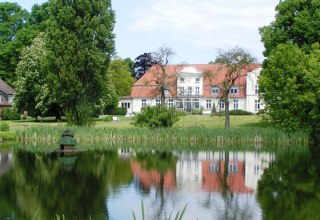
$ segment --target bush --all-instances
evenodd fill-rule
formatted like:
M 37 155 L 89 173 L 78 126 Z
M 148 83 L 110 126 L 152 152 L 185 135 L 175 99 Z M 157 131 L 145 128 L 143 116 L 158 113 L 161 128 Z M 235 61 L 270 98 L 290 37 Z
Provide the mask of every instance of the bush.
M 1 123 L 0 127 L 0 131 L 9 131 L 9 124 L 4 122 L 2 123 Z
M 159 106 L 147 106 L 143 108 L 142 109 L 141 113 L 136 114 L 133 118 L 133 123 L 135 126 L 144 127 L 154 128 L 167 127 L 172 127 L 179 119 L 177 110 L 174 108 L 169 108 L 165 106 L 157 105 Z
M 176 111 L 176 112 L 178 116 L 185 116 L 188 114 L 186 112 L 179 110 Z
M 114 107 L 116 108 L 110 109 L 110 110 L 106 112 L 106 114 L 115 115 L 126 115 L 127 113 L 127 108 L 125 107 Z
M 230 115 L 253 115 L 253 113 L 246 111 L 238 109 L 236 110 L 230 110 Z
M 20 114 L 12 108 L 4 108 L 1 113 L 1 116 L 2 120 L 20 120 L 21 118 Z
M 203 113 L 204 107 L 203 109 L 202 105 L 200 109 L 192 109 L 191 114 L 194 115 L 203 115 Z
M 112 121 L 112 117 L 110 116 L 105 116 L 103 119 L 104 122 L 111 122 Z

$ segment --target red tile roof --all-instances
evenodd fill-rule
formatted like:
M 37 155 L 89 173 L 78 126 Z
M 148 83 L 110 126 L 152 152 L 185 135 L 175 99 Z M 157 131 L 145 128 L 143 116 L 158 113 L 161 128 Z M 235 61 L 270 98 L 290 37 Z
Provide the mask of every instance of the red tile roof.
M 167 65 L 165 71 L 167 76 L 164 81 L 166 86 L 170 91 L 166 97 L 171 97 L 176 95 L 177 88 L 177 80 L 176 73 L 184 68 L 188 66 L 193 67 L 202 72 L 211 76 L 212 77 L 205 77 L 203 84 L 203 90 L 202 97 L 218 97 L 218 95 L 211 94 L 211 90 L 212 86 L 216 86 L 221 85 L 224 79 L 227 72 L 226 68 L 219 64 L 190 64 L 186 65 Z M 142 98 L 148 98 L 159 97 L 157 90 L 157 81 L 161 80 L 162 74 L 161 68 L 155 65 L 148 70 L 139 80 L 134 83 L 132 88 L 131 97 Z M 229 97 L 239 98 L 241 97 L 245 97 L 246 93 L 246 77 L 242 76 L 236 80 L 234 85 L 239 86 L 239 93 L 235 95 L 229 95 Z M 260 64 L 252 64 L 249 71 L 251 71 L 260 67 Z

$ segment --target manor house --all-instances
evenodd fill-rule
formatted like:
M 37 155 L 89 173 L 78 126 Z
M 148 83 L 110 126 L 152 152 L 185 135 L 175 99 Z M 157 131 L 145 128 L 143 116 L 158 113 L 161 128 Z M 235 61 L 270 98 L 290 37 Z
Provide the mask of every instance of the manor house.
M 222 98 L 222 93 L 221 89 L 227 73 L 227 69 L 219 64 L 199 64 L 191 65 L 167 65 L 164 74 L 160 67 L 155 65 L 148 70 L 140 79 L 133 84 L 132 90 L 130 96 L 122 97 L 119 102 L 119 107 L 126 107 L 128 114 L 136 113 L 140 112 L 142 107 L 149 105 L 160 105 L 161 99 L 160 87 L 164 88 L 165 100 L 166 104 L 171 107 L 175 106 L 178 110 L 189 112 L 194 109 L 198 110 L 202 109 L 204 114 L 210 114 L 213 107 L 218 111 L 223 111 L 225 108 L 225 104 Z M 264 103 L 259 98 L 259 91 L 258 78 L 262 69 L 259 64 L 252 64 L 249 71 L 242 70 L 241 75 L 234 83 L 230 90 L 228 97 L 230 102 L 230 110 L 239 109 L 255 113 L 264 108 Z

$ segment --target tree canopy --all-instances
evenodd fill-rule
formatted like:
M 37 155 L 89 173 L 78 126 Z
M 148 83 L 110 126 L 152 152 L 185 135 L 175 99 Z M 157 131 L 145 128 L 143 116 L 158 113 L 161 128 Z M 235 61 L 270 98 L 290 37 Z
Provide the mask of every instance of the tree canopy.
M 133 76 L 137 79 L 141 78 L 145 73 L 148 70 L 153 66 L 154 62 L 153 63 L 152 53 L 148 52 L 149 53 L 144 53 L 140 55 L 136 58 L 135 59 L 134 70 L 135 68 L 135 74 Z
M 114 36 L 113 31 L 115 20 L 115 15 L 112 9 L 110 0 L 99 0 L 95 1 L 83 0 L 75 1 L 53 0 L 50 3 L 51 14 L 49 22 L 48 35 L 48 65 L 50 73 L 52 77 L 52 84 L 57 98 L 69 117 L 69 123 L 78 125 L 82 125 L 87 122 L 82 119 L 91 117 L 92 110 L 91 107 L 97 104 L 105 96 L 104 92 L 110 84 L 110 77 L 106 74 L 111 57 L 114 53 Z
M 311 137 L 317 146 L 320 142 L 320 122 L 319 115 L 320 111 L 319 107 L 320 81 L 319 82 L 320 58 L 319 46 L 320 32 L 320 9 L 318 0 L 288 0 L 280 2 L 276 9 L 277 11 L 276 20 L 269 25 L 260 29 L 262 40 L 266 48 L 265 52 L 266 58 L 263 64 L 263 70 L 259 80 L 260 90 L 262 96 L 265 101 L 268 114 L 271 116 L 271 120 L 283 128 L 289 130 L 297 130 L 303 128 L 311 128 Z

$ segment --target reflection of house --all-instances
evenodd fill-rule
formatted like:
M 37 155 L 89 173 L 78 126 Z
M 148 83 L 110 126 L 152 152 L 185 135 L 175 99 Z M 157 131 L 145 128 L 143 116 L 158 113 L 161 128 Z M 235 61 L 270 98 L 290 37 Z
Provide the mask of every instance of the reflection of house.
M 3 108 L 7 107 L 11 107 L 12 105 L 13 100 L 15 92 L 12 87 L 11 87 L 2 80 L 0 78 L 0 112 L 1 112 Z
M 177 164 L 176 170 L 177 174 L 177 183 L 183 184 L 183 187 L 193 187 L 199 188 L 201 186 L 202 189 L 218 192 L 222 190 L 224 180 L 231 193 L 253 193 L 257 186 L 257 182 L 261 176 L 264 170 L 274 158 L 273 154 L 252 152 L 231 152 L 227 153 L 223 152 L 199 152 L 196 156 L 195 153 L 190 153 L 190 158 L 186 155 L 177 155 L 180 159 Z M 185 186 L 184 181 L 193 179 L 197 181 L 189 181 Z M 225 172 L 227 172 L 227 177 L 223 180 Z M 193 183 L 193 186 L 189 185 Z
M 226 69 L 217 64 L 201 64 L 197 65 L 189 65 L 185 66 L 177 65 L 168 65 L 166 68 L 166 93 L 166 102 L 168 106 L 175 106 L 179 109 L 185 111 L 190 111 L 196 109 L 204 108 L 204 113 L 210 113 L 214 105 L 218 111 L 225 108 L 224 103 L 221 99 L 222 92 L 221 87 L 222 83 L 225 79 Z M 260 65 L 252 65 L 252 71 L 243 73 L 244 75 L 235 81 L 234 87 L 232 86 L 229 94 L 230 106 L 230 110 L 239 109 L 256 113 L 263 108 L 263 104 L 259 99 L 258 95 L 259 89 L 257 80 L 261 70 Z M 122 97 L 119 103 L 119 107 L 127 107 L 127 113 L 140 112 L 142 106 L 151 105 L 160 105 L 160 96 L 156 91 L 159 86 L 154 82 L 156 77 L 160 75 L 156 66 L 152 66 L 133 86 L 131 96 L 127 97 Z
M 12 154 L 7 152 L 0 152 L 0 177 L 6 172 L 9 170 L 12 165 Z
M 150 188 L 153 186 L 160 186 L 161 180 L 161 173 L 155 169 L 148 170 L 143 168 L 141 164 L 135 161 L 131 161 L 131 169 L 134 175 L 145 187 Z M 175 180 L 175 173 L 171 170 L 170 170 L 163 174 L 163 185 L 164 189 L 171 190 L 169 189 L 174 189 L 176 185 Z

